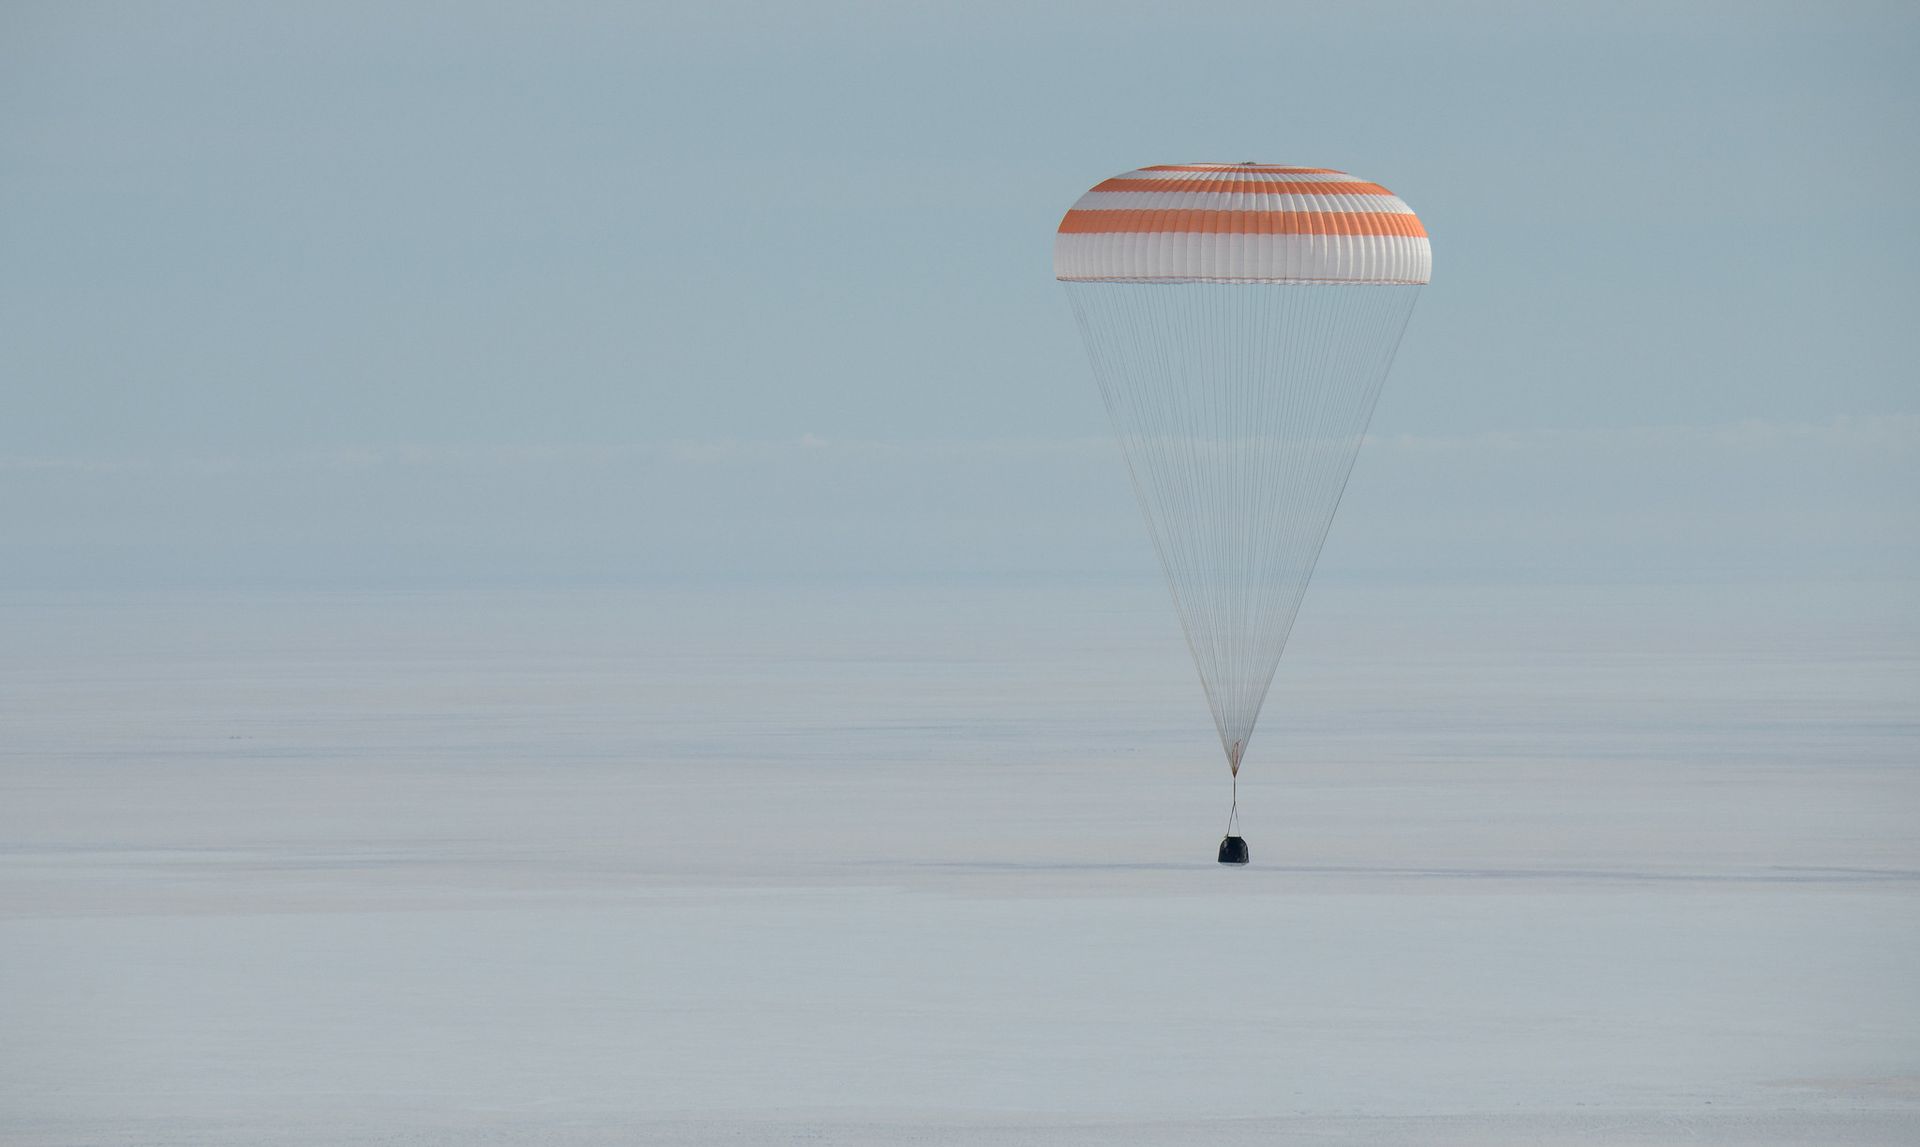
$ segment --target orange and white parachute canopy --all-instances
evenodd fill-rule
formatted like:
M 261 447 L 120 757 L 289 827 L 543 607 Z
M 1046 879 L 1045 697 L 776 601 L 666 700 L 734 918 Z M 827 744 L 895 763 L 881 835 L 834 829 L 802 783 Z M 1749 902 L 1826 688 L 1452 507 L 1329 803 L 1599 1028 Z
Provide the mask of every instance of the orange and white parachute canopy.
M 1422 285 L 1430 279 L 1431 259 L 1427 233 L 1411 209 L 1384 187 L 1336 170 L 1275 165 L 1203 163 L 1144 167 L 1104 181 L 1083 195 L 1061 220 L 1054 246 L 1055 278 L 1067 281 L 1335 282 Z

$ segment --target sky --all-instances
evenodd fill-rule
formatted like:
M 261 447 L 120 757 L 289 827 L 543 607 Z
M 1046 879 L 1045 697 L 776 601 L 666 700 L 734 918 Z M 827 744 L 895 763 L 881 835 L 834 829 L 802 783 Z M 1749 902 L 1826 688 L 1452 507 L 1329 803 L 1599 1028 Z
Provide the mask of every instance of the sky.
M 1190 4 L 66 5 L 0 6 L 0 586 L 470 584 L 706 579 L 1152 576 L 1152 557 L 1049 256 L 1057 218 L 1091 184 L 1146 163 L 1249 160 L 1335 167 L 1387 184 L 1419 212 L 1434 240 L 1434 266 L 1323 560 L 1322 577 L 1446 581 L 1807 579 L 1898 584 L 1920 575 L 1920 382 L 1912 358 L 1920 222 L 1887 196 L 1920 180 L 1920 9 L 1901 4 Z

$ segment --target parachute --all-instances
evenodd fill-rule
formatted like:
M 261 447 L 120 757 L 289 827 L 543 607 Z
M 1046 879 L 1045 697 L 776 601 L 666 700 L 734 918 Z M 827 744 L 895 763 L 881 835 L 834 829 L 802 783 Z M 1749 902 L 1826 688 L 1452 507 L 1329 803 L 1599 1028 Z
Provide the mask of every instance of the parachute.
M 1431 260 L 1426 231 L 1409 207 L 1380 185 L 1332 169 L 1245 163 L 1152 166 L 1128 172 L 1092 187 L 1064 216 L 1054 242 L 1055 275 L 1065 286 L 1208 701 L 1232 777 L 1233 797 L 1220 862 L 1244 865 L 1248 854 L 1237 828 L 1237 776 L 1354 461 Z

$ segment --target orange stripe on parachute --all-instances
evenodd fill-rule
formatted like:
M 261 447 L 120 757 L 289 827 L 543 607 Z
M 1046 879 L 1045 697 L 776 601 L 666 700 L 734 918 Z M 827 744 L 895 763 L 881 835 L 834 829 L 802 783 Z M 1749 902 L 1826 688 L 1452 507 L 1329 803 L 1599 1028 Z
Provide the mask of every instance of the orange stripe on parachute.
M 1375 235 L 1423 237 L 1427 234 L 1416 215 L 1368 212 L 1156 210 L 1095 210 L 1069 210 L 1058 228 L 1060 234 L 1119 233 L 1203 233 L 1263 235 Z
M 1202 173 L 1244 172 L 1266 174 L 1348 174 L 1334 169 L 1272 165 L 1244 164 L 1202 164 L 1198 165 L 1157 165 L 1138 169 L 1145 171 L 1195 172 Z
M 1103 182 L 1091 189 L 1096 192 L 1226 192 L 1260 194 L 1326 195 L 1392 195 L 1389 190 L 1377 184 L 1359 181 L 1346 183 L 1217 179 L 1168 180 L 1116 177 Z

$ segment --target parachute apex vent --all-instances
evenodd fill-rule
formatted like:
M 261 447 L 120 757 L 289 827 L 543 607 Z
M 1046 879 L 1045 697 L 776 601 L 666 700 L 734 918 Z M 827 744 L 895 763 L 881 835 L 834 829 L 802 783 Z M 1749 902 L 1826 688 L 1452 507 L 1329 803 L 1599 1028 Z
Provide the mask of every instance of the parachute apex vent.
M 1218 860 L 1221 865 L 1245 866 L 1249 861 L 1249 849 L 1243 837 L 1230 835 L 1223 838 L 1219 849 Z

